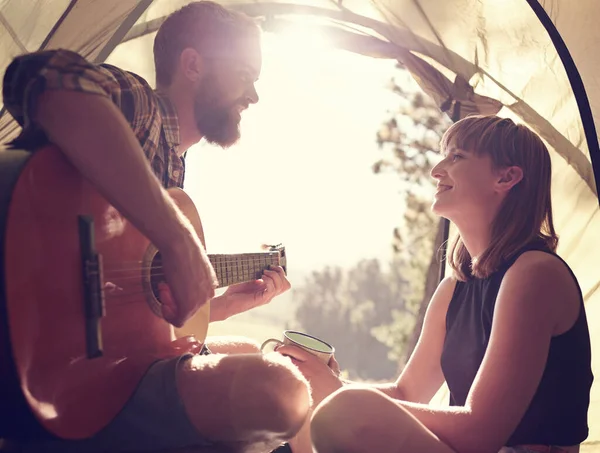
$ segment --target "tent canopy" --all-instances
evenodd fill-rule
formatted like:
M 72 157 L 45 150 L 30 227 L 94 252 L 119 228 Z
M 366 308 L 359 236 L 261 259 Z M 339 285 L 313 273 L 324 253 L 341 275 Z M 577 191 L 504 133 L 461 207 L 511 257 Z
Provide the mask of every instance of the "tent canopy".
M 551 151 L 553 164 L 553 204 L 556 228 L 560 235 L 559 253 L 575 271 L 584 294 L 592 338 L 594 373 L 600 377 L 600 328 L 600 267 L 597 262 L 600 252 L 600 222 L 598 192 L 600 177 L 600 152 L 595 124 L 600 120 L 600 61 L 595 51 L 600 35 L 596 22 L 600 14 L 600 3 L 595 0 L 507 0 L 501 1 L 437 0 L 296 0 L 292 3 L 279 1 L 219 0 L 224 4 L 263 19 L 264 28 L 274 30 L 283 29 L 288 23 L 302 18 L 330 36 L 340 47 L 377 58 L 396 59 L 409 69 L 423 90 L 455 120 L 475 112 L 500 114 L 526 124 L 545 140 Z M 153 81 L 151 38 L 166 15 L 189 2 L 185 0 L 0 0 L 0 75 L 15 55 L 44 48 L 69 48 L 94 61 L 126 62 L 126 54 L 133 50 L 147 54 L 148 58 L 139 60 L 141 67 L 126 67 Z M 600 445 L 600 385 L 597 381 L 592 390 L 589 445 Z M 0 142 L 4 143 L 18 133 L 18 127 L 5 111 L 0 117 Z

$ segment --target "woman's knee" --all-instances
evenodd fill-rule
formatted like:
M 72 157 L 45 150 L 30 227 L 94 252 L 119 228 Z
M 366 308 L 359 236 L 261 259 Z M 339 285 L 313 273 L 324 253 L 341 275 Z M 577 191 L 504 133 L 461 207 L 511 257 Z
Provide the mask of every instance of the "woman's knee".
M 365 401 L 373 397 L 371 389 L 351 388 L 346 387 L 339 390 L 328 397 L 315 409 L 311 422 L 311 433 L 313 441 L 318 450 L 327 452 L 342 451 L 346 446 L 351 447 L 354 443 L 354 436 L 359 435 L 358 431 L 364 430 L 364 425 L 369 423 L 369 418 L 363 415 Z M 333 445 L 337 448 L 332 449 Z
M 357 387 L 347 387 L 341 389 L 328 397 L 315 409 L 311 423 L 311 433 L 313 442 L 318 453 L 333 453 L 342 452 L 351 453 L 365 451 L 362 444 L 365 439 L 371 439 L 377 437 L 382 426 L 382 422 L 391 409 L 400 412 L 404 412 L 380 392 L 373 389 Z M 401 426 L 396 427 L 401 430 Z

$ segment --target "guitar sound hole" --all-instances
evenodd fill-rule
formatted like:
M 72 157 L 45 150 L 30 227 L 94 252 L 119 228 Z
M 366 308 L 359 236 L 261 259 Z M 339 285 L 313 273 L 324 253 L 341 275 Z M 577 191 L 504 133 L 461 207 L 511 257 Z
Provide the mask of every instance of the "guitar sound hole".
M 153 294 L 159 303 L 162 303 L 160 299 L 159 290 L 159 284 L 166 281 L 164 275 L 162 267 L 162 257 L 158 251 L 153 258 L 151 263 L 150 276 L 150 283 Z

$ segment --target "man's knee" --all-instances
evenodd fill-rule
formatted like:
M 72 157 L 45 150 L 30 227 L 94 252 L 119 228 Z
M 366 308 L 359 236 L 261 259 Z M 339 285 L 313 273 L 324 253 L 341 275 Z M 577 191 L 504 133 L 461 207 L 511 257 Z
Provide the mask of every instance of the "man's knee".
M 310 406 L 310 397 L 307 382 L 290 360 L 276 353 L 266 355 L 252 354 L 209 356 L 193 358 L 181 371 L 178 376 L 179 389 L 192 423 L 210 439 L 234 441 L 250 441 L 268 433 L 273 438 L 286 440 L 294 435 L 300 428 L 306 419 Z
M 241 336 L 210 336 L 206 342 L 207 346 L 214 354 L 251 354 L 260 352 L 260 344 L 255 340 Z
M 251 388 L 258 388 L 266 407 L 260 416 L 264 418 L 264 424 L 275 426 L 277 431 L 284 433 L 286 437 L 291 437 L 297 433 L 306 420 L 311 406 L 311 400 L 308 382 L 288 358 L 276 353 L 264 355 L 255 365 L 257 371 L 250 376 L 248 384 Z

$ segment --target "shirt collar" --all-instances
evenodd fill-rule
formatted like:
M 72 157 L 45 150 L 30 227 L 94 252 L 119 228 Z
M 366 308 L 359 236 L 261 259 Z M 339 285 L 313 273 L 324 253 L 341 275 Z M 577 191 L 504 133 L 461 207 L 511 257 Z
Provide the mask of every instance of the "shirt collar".
M 177 149 L 180 144 L 180 131 L 178 119 L 176 111 L 172 103 L 165 93 L 156 91 L 159 106 L 162 119 L 162 127 L 167 144 L 170 148 Z

